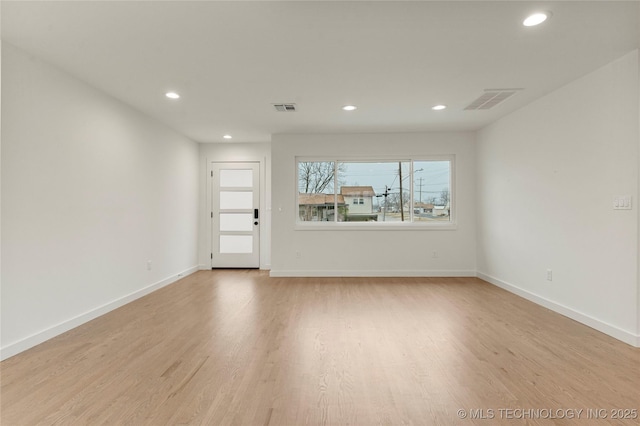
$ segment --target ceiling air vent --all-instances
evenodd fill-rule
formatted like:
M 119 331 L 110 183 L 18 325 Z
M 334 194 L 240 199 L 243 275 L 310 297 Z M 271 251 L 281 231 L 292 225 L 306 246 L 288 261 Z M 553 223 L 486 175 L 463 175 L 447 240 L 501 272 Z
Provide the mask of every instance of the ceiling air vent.
M 294 112 L 298 109 L 297 108 L 295 103 L 281 103 L 277 104 L 273 104 L 276 110 L 276 111 L 283 112 Z
M 483 94 L 466 107 L 465 110 L 486 110 L 490 109 L 494 107 L 523 89 L 519 88 L 515 88 L 513 89 L 486 89 L 484 94 Z

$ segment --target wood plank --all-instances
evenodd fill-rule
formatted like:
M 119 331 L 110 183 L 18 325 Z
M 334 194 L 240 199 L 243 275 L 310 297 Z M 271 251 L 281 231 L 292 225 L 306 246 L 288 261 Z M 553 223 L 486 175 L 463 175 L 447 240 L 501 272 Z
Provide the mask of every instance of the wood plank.
M 367 424 L 514 424 L 507 409 L 550 410 L 584 409 L 580 419 L 527 418 L 525 424 L 589 424 L 587 409 L 605 409 L 610 416 L 602 424 L 638 424 L 638 419 L 612 420 L 610 409 L 640 409 L 640 350 L 475 278 L 270 278 L 267 272 L 254 270 L 201 271 L 1 363 L 1 425 L 70 424 L 236 424 L 240 425 Z M 459 410 L 494 410 L 494 420 L 459 419 Z

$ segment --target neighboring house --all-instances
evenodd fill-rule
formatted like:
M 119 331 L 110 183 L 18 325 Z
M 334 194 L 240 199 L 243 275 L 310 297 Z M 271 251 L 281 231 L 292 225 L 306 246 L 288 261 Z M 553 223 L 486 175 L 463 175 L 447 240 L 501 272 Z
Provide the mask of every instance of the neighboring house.
M 335 200 L 333 194 L 299 193 L 298 197 L 299 213 L 299 219 L 302 221 L 334 221 L 335 211 Z M 337 195 L 337 201 L 338 209 L 340 214 L 339 221 L 344 221 L 345 200 L 342 195 Z
M 446 206 L 434 206 L 433 209 L 433 215 L 436 216 L 449 216 L 450 214 L 450 204 L 449 206 L 448 202 Z
M 377 213 L 374 213 L 373 208 L 373 197 L 375 197 L 375 192 L 371 186 L 342 186 L 340 190 L 340 195 L 344 197 L 344 200 L 348 208 L 346 221 L 377 220 Z
M 432 213 L 434 209 L 434 204 L 422 203 L 419 202 L 414 204 L 414 214 L 421 214 Z

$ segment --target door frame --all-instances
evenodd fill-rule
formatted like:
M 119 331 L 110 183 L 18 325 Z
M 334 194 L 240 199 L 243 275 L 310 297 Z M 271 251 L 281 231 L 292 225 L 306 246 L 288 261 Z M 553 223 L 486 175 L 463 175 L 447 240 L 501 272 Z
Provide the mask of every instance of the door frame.
M 213 231 L 211 215 L 213 204 L 212 194 L 213 190 L 213 164 L 219 164 L 248 163 L 255 163 L 259 165 L 259 198 L 260 218 L 259 237 L 260 241 L 259 246 L 259 269 L 270 269 L 265 264 L 265 258 L 268 257 L 268 239 L 264 237 L 269 233 L 268 227 L 270 227 L 270 216 L 268 213 L 266 196 L 267 158 L 252 157 L 245 159 L 237 159 L 229 160 L 213 158 L 206 158 L 206 170 L 205 201 L 203 221 L 205 225 L 203 230 L 206 234 L 206 263 L 200 263 L 205 270 L 220 268 L 213 265 Z M 201 245 L 204 250 L 205 246 Z

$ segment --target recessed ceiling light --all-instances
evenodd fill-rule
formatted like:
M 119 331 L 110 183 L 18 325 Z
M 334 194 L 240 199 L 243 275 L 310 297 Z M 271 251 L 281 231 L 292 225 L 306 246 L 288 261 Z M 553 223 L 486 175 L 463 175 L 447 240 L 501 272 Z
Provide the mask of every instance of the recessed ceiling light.
M 226 134 L 222 137 L 225 139 L 232 139 L 232 136 L 227 134 Z
M 439 110 L 443 110 L 447 108 L 446 105 L 436 105 L 432 107 L 432 109 L 437 111 Z
M 544 22 L 550 16 L 550 12 L 538 12 L 529 16 L 523 21 L 523 25 L 529 27 L 538 25 Z
M 357 107 L 353 105 L 345 105 L 347 106 L 343 106 L 342 109 L 346 111 L 352 111 L 357 109 Z
M 171 99 L 179 99 L 180 97 L 180 95 L 174 92 L 168 92 L 164 95 L 168 98 Z

